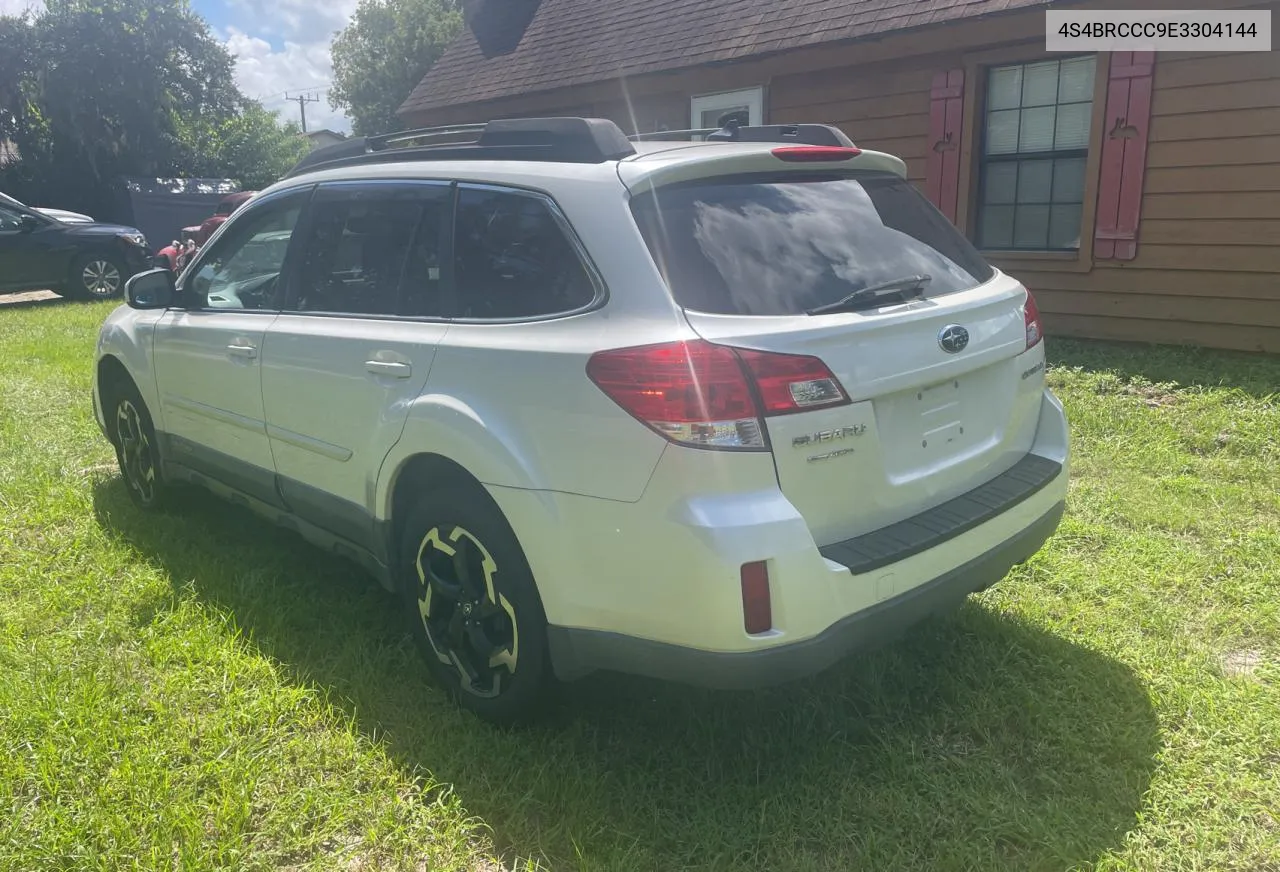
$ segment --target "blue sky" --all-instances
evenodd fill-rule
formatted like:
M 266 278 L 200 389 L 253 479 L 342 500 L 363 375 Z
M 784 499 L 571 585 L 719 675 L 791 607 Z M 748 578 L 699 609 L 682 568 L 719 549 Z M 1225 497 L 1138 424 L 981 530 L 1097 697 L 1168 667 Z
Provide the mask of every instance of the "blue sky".
M 309 129 L 327 128 L 349 132 L 349 123 L 342 113 L 329 108 L 325 89 L 331 78 L 329 47 L 333 34 L 345 26 L 356 5 L 355 0 L 242 0 L 191 0 L 193 7 L 210 23 L 216 37 L 225 44 L 237 60 L 236 76 L 241 90 L 248 96 L 260 100 L 270 109 L 279 110 L 284 118 L 299 120 L 299 104 L 284 100 L 285 94 L 308 90 L 320 98 L 306 106 Z M 43 0 L 0 0 L 0 14 L 16 14 L 31 8 L 38 8 Z

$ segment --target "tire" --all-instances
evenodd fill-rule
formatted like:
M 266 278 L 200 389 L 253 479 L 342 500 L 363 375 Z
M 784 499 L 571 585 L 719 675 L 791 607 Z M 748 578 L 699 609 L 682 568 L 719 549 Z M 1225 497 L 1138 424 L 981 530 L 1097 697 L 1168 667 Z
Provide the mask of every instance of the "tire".
M 549 663 L 545 614 L 526 557 L 500 510 L 478 486 L 442 488 L 426 493 L 409 512 L 400 528 L 400 585 L 411 632 L 434 678 L 461 706 L 489 722 L 505 726 L 531 719 L 556 683 Z
M 107 254 L 86 254 L 75 259 L 68 277 L 63 296 L 79 300 L 105 300 L 117 298 L 122 294 L 128 276 L 126 268 L 117 257 Z
M 115 446 L 117 461 L 131 501 L 140 509 L 154 511 L 164 508 L 169 498 L 170 488 L 164 480 L 157 440 L 151 416 L 135 385 L 130 380 L 114 383 L 103 395 L 104 414 Z

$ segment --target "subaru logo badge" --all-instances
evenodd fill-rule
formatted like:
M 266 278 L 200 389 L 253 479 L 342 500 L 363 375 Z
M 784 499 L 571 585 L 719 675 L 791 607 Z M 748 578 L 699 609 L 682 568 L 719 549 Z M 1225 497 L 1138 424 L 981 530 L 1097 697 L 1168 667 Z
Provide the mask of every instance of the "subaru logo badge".
M 958 353 L 968 346 L 969 338 L 969 333 L 964 327 L 954 324 L 943 327 L 938 336 L 938 343 L 945 352 L 953 354 Z

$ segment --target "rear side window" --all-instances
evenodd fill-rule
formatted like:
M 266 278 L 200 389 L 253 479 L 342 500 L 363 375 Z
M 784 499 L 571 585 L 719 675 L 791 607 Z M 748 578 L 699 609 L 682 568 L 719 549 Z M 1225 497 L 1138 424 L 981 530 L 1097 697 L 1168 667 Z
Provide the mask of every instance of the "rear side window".
M 454 269 L 458 317 L 484 319 L 530 318 L 566 313 L 583 308 L 594 301 L 597 289 L 574 245 L 546 199 L 534 194 L 504 189 L 463 187 L 459 192 L 455 226 Z
M 310 226 L 303 250 L 296 311 L 388 316 L 399 314 L 401 286 L 408 254 L 427 207 L 437 214 L 448 205 L 443 188 L 434 202 L 426 202 L 422 197 L 363 191 L 368 196 L 341 196 L 313 204 Z M 438 230 L 428 238 L 433 247 L 438 240 Z M 439 314 L 427 311 L 414 314 Z
M 915 275 L 929 276 L 924 295 L 933 297 L 971 288 L 988 280 L 994 272 L 978 252 L 910 183 L 895 175 L 875 173 L 855 176 L 807 175 L 722 177 L 664 187 L 635 197 L 631 208 L 645 241 L 677 302 L 683 307 L 712 314 L 757 315 L 793 315 L 839 301 L 860 290 Z

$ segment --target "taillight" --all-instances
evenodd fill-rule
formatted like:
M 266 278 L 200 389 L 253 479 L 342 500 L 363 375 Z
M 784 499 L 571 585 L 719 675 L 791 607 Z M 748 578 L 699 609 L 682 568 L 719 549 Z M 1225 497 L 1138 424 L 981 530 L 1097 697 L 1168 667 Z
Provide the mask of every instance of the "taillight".
M 1032 294 L 1027 290 L 1027 297 L 1024 306 L 1024 315 L 1026 346 L 1028 350 L 1035 346 L 1043 337 L 1042 325 L 1036 302 Z
M 824 162 L 849 160 L 861 154 L 861 150 L 855 147 L 827 146 L 785 146 L 772 149 L 772 155 L 780 160 L 791 162 Z
M 766 415 L 786 414 L 830 406 L 847 404 L 849 399 L 835 377 L 821 360 L 815 357 L 737 349 L 737 354 L 747 366 L 759 391 Z
M 675 443 L 707 448 L 761 450 L 766 447 L 762 418 L 849 403 L 849 398 L 829 369 L 818 358 L 731 348 L 699 339 L 596 352 L 587 363 L 587 376 L 629 414 Z
M 744 629 L 749 634 L 758 634 L 772 629 L 771 599 L 768 574 L 768 564 L 764 561 L 742 564 L 740 574 L 744 619 Z
M 712 448 L 764 449 L 765 445 L 759 413 L 745 374 L 733 350 L 699 340 L 612 350 L 598 353 L 588 359 L 587 374 L 602 390 L 630 414 L 674 442 Z

